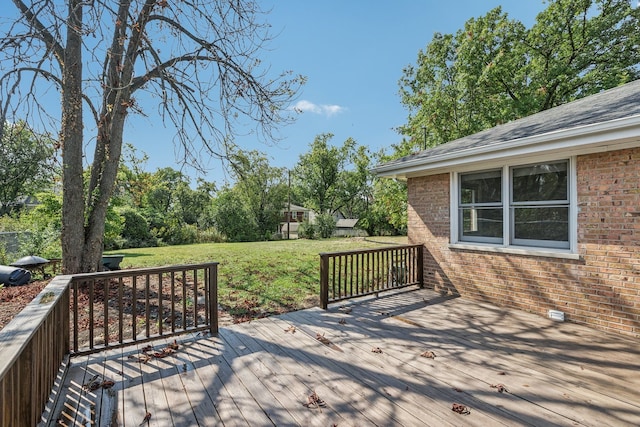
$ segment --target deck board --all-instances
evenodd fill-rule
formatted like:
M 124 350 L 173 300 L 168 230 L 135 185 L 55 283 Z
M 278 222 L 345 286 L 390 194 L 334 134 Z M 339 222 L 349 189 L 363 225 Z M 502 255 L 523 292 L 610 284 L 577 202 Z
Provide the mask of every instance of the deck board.
M 179 349 L 168 357 L 139 361 L 142 345 L 72 359 L 61 398 L 55 410 L 62 425 L 79 425 L 88 417 L 105 426 L 113 416 L 119 426 L 140 426 L 147 411 L 152 415 L 147 425 L 164 426 L 218 425 L 231 426 L 301 425 L 308 426 L 415 426 L 553 425 L 614 426 L 640 425 L 640 343 L 626 337 L 607 334 L 571 323 L 559 323 L 528 313 L 462 299 L 445 298 L 428 290 L 414 290 L 332 305 L 328 310 L 310 309 L 221 328 L 218 336 L 186 335 L 178 338 Z M 113 389 L 90 392 L 81 388 L 94 374 L 115 381 Z M 308 397 L 314 392 L 327 404 L 322 407 L 305 407 Z M 451 411 L 452 403 L 465 404 L 471 412 L 466 416 Z M 152 342 L 156 352 L 170 343 L 166 340 Z M 419 356 L 427 350 L 437 354 L 433 359 Z M 502 394 L 493 386 L 500 384 L 508 389 Z

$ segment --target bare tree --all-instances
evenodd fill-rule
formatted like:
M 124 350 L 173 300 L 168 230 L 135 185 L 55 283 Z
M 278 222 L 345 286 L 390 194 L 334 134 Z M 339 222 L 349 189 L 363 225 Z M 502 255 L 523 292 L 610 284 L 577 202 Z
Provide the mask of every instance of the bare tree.
M 17 9 L 15 17 L 1 27 L 7 30 L 0 40 L 0 118 L 3 122 L 20 118 L 32 124 L 36 120 L 49 131 L 59 131 L 63 163 L 63 227 L 62 244 L 65 273 L 96 271 L 102 251 L 105 215 L 114 186 L 127 120 L 133 114 L 146 115 L 155 108 L 164 124 L 176 129 L 174 140 L 180 160 L 199 167 L 202 156 L 228 159 L 237 133 L 255 133 L 256 138 L 269 141 L 278 125 L 293 118 L 287 107 L 305 79 L 287 72 L 271 77 L 269 69 L 260 62 L 259 55 L 271 38 L 268 25 L 260 19 L 266 14 L 252 0 L 44 0 L 11 0 Z M 61 115 L 54 115 L 46 101 L 53 88 L 61 95 Z M 83 160 L 91 158 L 89 182 L 83 181 Z M 92 156 L 87 153 L 89 146 L 94 149 Z

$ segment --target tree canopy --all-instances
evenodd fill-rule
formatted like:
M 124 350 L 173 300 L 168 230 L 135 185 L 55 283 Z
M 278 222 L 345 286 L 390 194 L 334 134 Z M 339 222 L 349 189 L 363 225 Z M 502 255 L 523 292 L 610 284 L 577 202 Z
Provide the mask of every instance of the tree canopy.
M 22 116 L 28 122 L 35 120 L 52 133 L 59 131 L 63 162 L 63 224 L 62 235 L 64 272 L 94 271 L 98 267 L 103 243 L 105 217 L 116 179 L 127 118 L 133 114 L 153 114 L 176 131 L 175 140 L 183 159 L 197 166 L 202 156 L 226 157 L 237 133 L 253 129 L 257 136 L 269 140 L 276 125 L 292 118 L 286 108 L 304 79 L 287 73 L 273 76 L 260 60 L 260 54 L 271 37 L 257 2 L 245 0 L 206 0 L 195 2 L 173 2 L 154 0 L 83 1 L 69 0 L 64 2 L 11 0 L 16 9 L 4 11 L 13 15 L 4 35 L 0 35 L 0 101 L 0 122 Z M 43 101 L 51 90 L 61 93 L 60 117 Z M 83 180 L 83 160 L 91 158 L 91 175 L 85 187 Z M 84 134 L 85 127 L 95 132 L 90 137 Z M 86 146 L 93 146 L 93 153 L 84 152 Z
M 39 135 L 34 132 L 23 121 L 13 124 L 5 123 L 0 142 L 0 215 L 8 213 L 19 200 L 28 196 L 32 196 L 47 189 L 52 187 L 52 182 L 55 174 L 54 149 L 54 141 L 46 135 Z
M 407 143 L 411 150 L 423 145 L 423 131 L 427 131 L 427 144 L 432 146 L 464 136 L 625 83 L 640 77 L 638 66 L 640 59 L 637 54 L 640 44 L 640 9 L 633 7 L 630 0 L 550 0 L 548 7 L 537 16 L 535 24 L 528 29 L 519 21 L 512 19 L 498 7 L 481 17 L 469 19 L 463 28 L 453 34 L 436 33 L 426 48 L 418 53 L 417 63 L 404 68 L 400 84 L 401 101 L 409 111 L 409 122 L 400 128 L 401 133 L 411 139 Z M 407 154 L 407 148 L 399 147 L 400 155 Z

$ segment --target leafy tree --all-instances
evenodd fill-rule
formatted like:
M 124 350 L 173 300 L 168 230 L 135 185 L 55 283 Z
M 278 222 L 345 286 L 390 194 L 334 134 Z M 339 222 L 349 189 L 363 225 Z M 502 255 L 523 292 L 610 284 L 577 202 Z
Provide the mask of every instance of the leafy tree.
M 285 179 L 285 169 L 270 166 L 267 158 L 262 154 L 256 151 L 237 153 L 233 159 L 236 184 L 233 189 L 237 196 L 244 204 L 247 211 L 256 227 L 256 234 L 260 240 L 267 240 L 277 230 L 281 220 L 283 208 L 287 199 L 288 188 Z
M 333 214 L 348 205 L 357 191 L 348 187 L 349 182 L 354 183 L 357 179 L 349 180 L 347 169 L 355 154 L 357 149 L 355 140 L 348 138 L 341 147 L 331 146 L 329 143 L 334 134 L 327 133 L 318 135 L 310 145 L 310 151 L 301 155 L 292 175 L 292 180 L 297 198 L 307 207 L 319 213 L 328 213 Z
M 487 128 L 562 104 L 635 79 L 639 77 L 637 47 L 640 42 L 640 9 L 634 8 L 629 0 L 550 0 L 547 8 L 538 15 L 532 28 L 526 29 L 522 23 L 509 18 L 498 6 L 482 17 L 469 19 L 463 28 L 454 34 L 436 34 L 424 50 L 419 52 L 416 65 L 405 67 L 400 84 L 401 101 L 410 112 L 408 123 L 398 130 L 410 140 L 405 140 L 397 154 L 403 155 L 423 145 L 424 131 L 427 131 L 427 145 L 435 145 L 480 131 Z
M 327 213 L 321 213 L 316 218 L 316 229 L 321 238 L 330 238 L 336 228 L 337 221 L 331 214 Z
M 238 126 L 245 130 L 248 123 L 253 123 L 256 135 L 270 140 L 273 128 L 292 117 L 286 108 L 303 79 L 286 73 L 272 77 L 257 57 L 269 39 L 268 26 L 260 20 L 262 13 L 257 2 L 243 0 L 170 3 L 156 0 L 117 0 L 112 2 L 73 0 L 63 2 L 12 0 L 15 9 L 3 11 L 14 23 L 3 27 L 5 34 L 0 37 L 0 123 L 26 113 L 26 122 L 42 118 L 41 127 L 60 134 L 63 160 L 63 211 L 62 248 L 65 273 L 94 271 L 99 267 L 108 204 L 113 193 L 121 155 L 125 124 L 130 114 L 146 114 L 156 104 L 163 122 L 174 127 L 181 157 L 197 167 L 202 152 L 225 160 Z M 56 89 L 61 95 L 61 117 L 54 117 L 41 95 Z M 83 186 L 83 160 L 92 158 L 91 176 L 87 186 Z M 85 142 L 94 140 L 92 156 L 85 153 Z M 93 138 L 83 135 L 85 126 L 95 132 Z
M 254 219 L 241 199 L 237 196 L 237 192 L 228 187 L 224 187 L 217 195 L 214 201 L 214 219 L 216 227 L 228 240 L 237 242 L 244 241 L 254 241 L 258 239 L 258 229 Z
M 24 121 L 13 124 L 4 123 L 4 129 L 0 143 L 0 215 L 9 213 L 14 205 L 20 198 L 33 195 L 52 187 L 51 183 L 55 174 L 54 159 L 54 145 L 52 140 L 47 136 L 38 135 L 28 128 Z

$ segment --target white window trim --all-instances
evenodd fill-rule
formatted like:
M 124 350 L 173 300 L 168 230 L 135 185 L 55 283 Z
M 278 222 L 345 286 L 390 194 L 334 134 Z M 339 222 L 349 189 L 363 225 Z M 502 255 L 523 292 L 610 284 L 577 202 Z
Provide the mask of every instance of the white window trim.
M 485 169 L 478 167 L 471 169 L 458 170 L 450 172 L 450 242 L 449 247 L 455 249 L 473 250 L 489 252 L 516 254 L 571 259 L 580 259 L 577 249 L 577 223 L 578 213 L 576 157 L 539 157 L 532 163 L 530 159 L 518 161 L 514 161 L 500 165 L 503 177 L 502 182 L 503 212 L 503 244 L 459 241 L 459 218 L 458 211 L 459 189 L 459 177 L 461 173 Z M 569 182 L 569 249 L 543 247 L 510 245 L 511 237 L 510 205 L 509 201 L 510 193 L 510 168 L 533 163 L 542 163 L 568 160 Z

